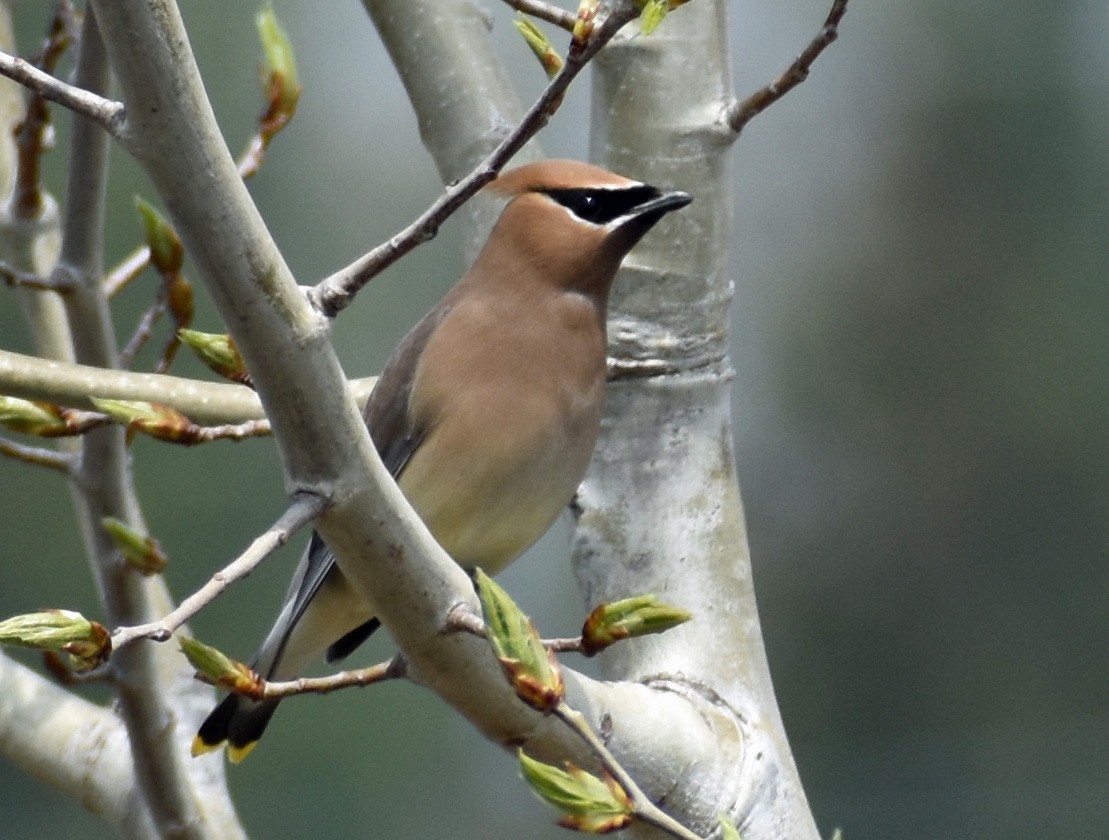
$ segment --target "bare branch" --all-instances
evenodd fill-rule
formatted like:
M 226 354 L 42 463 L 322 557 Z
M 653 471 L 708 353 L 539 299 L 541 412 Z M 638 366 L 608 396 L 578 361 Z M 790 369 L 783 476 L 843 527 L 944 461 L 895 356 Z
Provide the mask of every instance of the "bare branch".
M 259 699 L 277 699 L 305 693 L 325 693 L 349 687 L 363 687 L 376 683 L 405 677 L 407 669 L 406 660 L 399 654 L 391 659 L 366 668 L 340 672 L 329 676 L 316 678 L 301 678 L 290 681 L 264 683 Z
M 487 638 L 488 632 L 484 621 L 466 605 L 460 604 L 449 612 L 444 623 L 444 632 L 465 632 L 481 638 Z M 555 652 L 575 652 L 582 653 L 584 649 L 582 637 L 545 639 L 541 640 L 544 647 Z
M 0 454 L 13 459 L 37 466 L 45 467 L 68 475 L 72 468 L 74 461 L 73 455 L 41 447 L 30 446 L 18 443 L 0 436 Z
M 507 5 L 518 11 L 557 26 L 567 31 L 573 31 L 576 19 L 575 14 L 552 4 L 537 0 L 503 0 Z
M 561 104 L 565 91 L 573 80 L 600 49 L 611 40 L 622 26 L 637 16 L 634 4 L 624 4 L 609 14 L 581 45 L 572 44 L 564 68 L 551 82 L 514 130 L 501 142 L 493 152 L 464 178 L 448 186 L 445 192 L 422 214 L 406 228 L 347 267 L 320 282 L 309 293 L 309 300 L 324 316 L 334 317 L 351 303 L 357 292 L 379 273 L 418 246 L 434 238 L 442 224 L 483 186 L 489 182 L 524 145 L 544 127 Z
M 261 419 L 248 421 L 238 424 L 224 424 L 212 426 L 197 426 L 195 432 L 195 443 L 204 443 L 219 440 L 241 441 L 252 438 L 270 436 L 272 431 L 268 420 Z
M 43 95 L 66 104 L 66 97 L 82 105 L 76 112 L 91 118 L 73 120 L 62 222 L 63 238 L 57 271 L 71 274 L 78 284 L 64 300 L 72 333 L 75 358 L 82 363 L 107 368 L 116 367 L 117 345 L 101 284 L 104 247 L 103 235 L 110 140 L 123 109 L 91 91 L 107 91 L 112 71 L 92 6 L 86 9 L 73 79 L 83 87 L 70 87 L 46 75 Z M 176 718 L 182 698 L 172 685 L 173 673 L 168 654 L 148 648 L 135 648 L 122 652 L 114 665 L 127 678 L 117 681 L 115 695 L 120 716 L 126 728 L 137 782 L 134 792 L 148 807 L 159 833 L 187 840 L 201 840 L 201 807 L 190 778 L 190 767 L 167 732 L 166 722 Z M 142 577 L 119 563 L 118 550 L 109 534 L 95 525 L 107 514 L 143 532 L 142 513 L 134 489 L 125 439 L 121 431 L 109 428 L 83 437 L 74 472 L 74 501 L 104 614 L 112 625 L 124 624 L 158 612 L 166 594 L 162 581 Z
M 103 284 L 104 292 L 108 298 L 112 298 L 132 281 L 150 264 L 151 254 L 149 246 L 144 245 L 139 247 L 125 258 L 104 277 Z
M 726 111 L 724 120 L 737 136 L 749 121 L 779 100 L 807 78 L 814 62 L 838 36 L 838 27 L 846 11 L 847 0 L 835 0 L 822 29 L 806 48 L 782 75 L 772 83 L 757 91 L 742 102 L 733 103 Z
M 160 403 L 174 408 L 201 424 L 243 423 L 265 418 L 257 393 L 241 384 L 209 382 L 161 374 L 131 372 L 47 360 L 0 349 L 0 394 L 92 409 L 91 396 L 114 399 Z M 359 405 L 364 405 L 376 379 L 368 377 L 350 381 L 350 386 Z
M 134 795 L 136 784 L 125 731 L 114 709 L 92 703 L 56 685 L 0 652 L 0 753 L 10 765 L 46 782 L 119 829 L 121 836 L 132 838 L 155 838 L 159 836 L 141 799 Z
M 214 576 L 194 594 L 183 600 L 175 610 L 159 621 L 116 629 L 112 636 L 112 650 L 118 650 L 139 638 L 147 638 L 157 641 L 166 641 L 180 627 L 221 594 L 233 583 L 248 575 L 273 552 L 285 544 L 303 527 L 314 519 L 327 505 L 327 500 L 320 495 L 302 493 L 295 496 L 291 505 L 272 527 L 253 541 L 247 550 Z
M 53 76 L 36 68 L 23 59 L 0 51 L 0 74 L 9 78 L 49 100 L 61 105 L 99 125 L 113 137 L 119 134 L 124 116 L 123 104 L 61 81 Z
M 120 367 L 125 369 L 130 367 L 138 353 L 149 339 L 155 326 L 166 311 L 167 303 L 164 287 L 162 285 L 156 298 L 144 313 L 133 335 L 124 348 L 120 353 L 119 362 Z
M 73 284 L 68 278 L 60 277 L 46 277 L 31 272 L 21 271 L 5 261 L 0 261 L 0 276 L 9 286 L 27 288 L 42 291 L 53 291 L 61 294 L 65 294 L 73 289 Z

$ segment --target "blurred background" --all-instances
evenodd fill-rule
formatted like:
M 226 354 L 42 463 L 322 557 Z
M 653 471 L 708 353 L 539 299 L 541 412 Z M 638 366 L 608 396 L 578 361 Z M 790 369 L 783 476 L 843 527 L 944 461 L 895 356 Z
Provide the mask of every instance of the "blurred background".
M 1109 186 L 1109 5 L 1098 0 L 893 3 L 852 0 L 839 41 L 819 60 L 809 81 L 750 125 L 732 154 L 737 199 L 734 238 L 735 439 L 766 643 L 787 728 L 822 834 L 842 826 L 847 840 L 973 837 L 982 840 L 1109 836 Z M 251 760 L 228 771 L 243 821 L 256 838 L 562 836 L 551 815 L 516 777 L 515 764 L 426 692 L 405 684 L 288 702 Z M 404 226 L 440 189 L 398 81 L 359 3 L 306 4 L 274 0 L 296 48 L 305 93 L 297 116 L 250 187 L 299 281 L 314 282 Z M 218 443 L 187 451 L 141 439 L 134 446 L 136 473 L 150 527 L 173 559 L 166 576 L 180 596 L 238 552 L 283 509 L 282 481 L 271 442 Z M 61 479 L 0 459 L 3 514 L 0 616 L 59 605 L 99 614 Z M 351 376 L 374 374 L 398 339 L 463 270 L 457 234 L 449 223 L 440 237 L 374 282 L 335 328 L 342 358 Z M 241 149 L 260 109 L 252 4 L 185 4 L 192 40 L 230 147 Z M 816 32 L 828 9 L 825 0 L 768 3 L 733 3 L 735 79 L 742 94 L 776 77 Z M 199 637 L 245 659 L 268 627 L 298 553 L 298 543 L 236 588 L 193 623 Z M 0 820 L 8 837 L 111 837 L 96 818 L 0 761 Z M 503 578 L 549 636 L 572 632 L 583 612 L 565 561 L 565 532 L 554 533 Z M 132 195 L 154 196 L 133 165 L 118 154 L 110 201 L 110 259 L 119 259 L 140 240 Z M 578 84 L 542 139 L 549 155 L 585 157 L 588 83 Z M 532 97 L 543 81 L 504 11 L 490 3 L 498 47 Z M 156 287 L 150 275 L 129 290 L 117 309 L 119 334 L 128 337 Z M 45 3 L 16 8 L 22 54 L 36 52 L 49 15 Z M 27 350 L 27 330 L 0 288 L 0 335 L 5 349 Z M 48 158 L 48 183 L 61 196 L 67 117 L 57 111 L 60 149 Z M 221 331 L 201 293 L 195 327 Z M 384 638 L 358 661 L 374 661 L 389 649 Z M 196 365 L 181 358 L 176 372 L 202 376 Z

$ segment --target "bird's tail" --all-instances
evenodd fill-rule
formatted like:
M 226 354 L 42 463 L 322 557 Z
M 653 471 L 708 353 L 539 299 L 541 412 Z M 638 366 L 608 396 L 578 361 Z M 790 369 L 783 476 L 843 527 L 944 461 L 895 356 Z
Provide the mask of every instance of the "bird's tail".
M 203 722 L 194 738 L 191 751 L 194 757 L 205 754 L 219 748 L 226 741 L 229 761 L 237 764 L 248 756 L 262 736 L 280 701 L 276 699 L 256 701 L 237 693 L 231 693 L 218 704 Z M 372 618 L 349 632 L 329 647 L 325 657 L 327 662 L 334 662 L 345 657 L 366 640 L 379 626 L 379 620 Z
M 223 699 L 208 716 L 199 728 L 192 745 L 192 756 L 198 756 L 217 749 L 226 741 L 228 758 L 232 763 L 238 763 L 247 757 L 257 744 L 277 707 L 280 700 L 254 701 L 240 694 L 232 693 Z
M 329 661 L 343 657 L 368 638 L 378 624 L 371 611 L 346 583 L 322 539 L 315 533 L 293 578 L 281 613 L 249 666 L 266 680 L 291 679 L 325 652 Z M 230 760 L 238 764 L 257 744 L 279 703 L 278 699 L 254 700 L 234 692 L 222 700 L 203 722 L 193 742 L 192 753 L 196 756 L 212 751 L 226 741 Z

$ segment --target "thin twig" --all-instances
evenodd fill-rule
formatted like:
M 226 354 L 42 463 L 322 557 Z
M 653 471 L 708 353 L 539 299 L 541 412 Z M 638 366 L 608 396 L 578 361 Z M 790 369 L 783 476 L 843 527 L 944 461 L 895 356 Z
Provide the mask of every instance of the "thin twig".
M 165 287 L 161 286 L 158 294 L 149 308 L 145 311 L 141 320 L 130 340 L 120 353 L 119 362 L 119 368 L 128 369 L 141 349 L 149 339 L 157 322 L 165 313 L 167 306 Z
M 69 475 L 74 463 L 74 458 L 71 454 L 40 447 L 24 445 L 0 436 L 0 454 L 13 459 L 37 466 L 45 467 Z
M 567 31 L 573 31 L 576 18 L 575 14 L 552 4 L 537 0 L 503 0 L 507 5 L 518 11 L 557 26 Z
M 775 103 L 807 78 L 814 62 L 821 54 L 838 36 L 838 27 L 846 12 L 847 0 L 834 0 L 833 4 L 822 29 L 806 48 L 782 75 L 772 83 L 757 91 L 742 102 L 735 103 L 727 109 L 724 119 L 737 136 L 749 121 Z
M 248 575 L 267 557 L 290 540 L 293 535 L 322 512 L 328 503 L 324 497 L 313 493 L 302 492 L 295 496 L 292 503 L 271 528 L 254 540 L 247 550 L 215 575 L 197 591 L 182 601 L 176 609 L 159 621 L 116 629 L 112 635 L 112 646 L 115 651 L 139 638 L 148 638 L 157 641 L 165 641 L 180 627 L 211 602 L 236 581 Z
M 351 303 L 357 292 L 379 273 L 421 244 L 433 238 L 442 224 L 483 186 L 493 179 L 502 168 L 550 119 L 557 110 L 570 83 L 599 50 L 612 39 L 620 28 L 638 15 L 634 3 L 626 3 L 610 13 L 581 46 L 572 45 L 563 69 L 550 83 L 519 124 L 497 147 L 493 152 L 464 178 L 448 186 L 444 193 L 410 225 L 347 267 L 318 283 L 307 295 L 317 309 L 327 317 L 334 317 Z
M 53 291 L 63 295 L 73 290 L 74 284 L 69 279 L 42 276 L 31 272 L 21 271 L 5 261 L 0 261 L 0 276 L 10 287 L 20 287 L 43 291 Z
M 560 720 L 586 744 L 605 768 L 627 793 L 632 802 L 634 818 L 655 827 L 681 840 L 703 840 L 698 835 L 656 806 L 643 791 L 608 749 L 603 740 L 595 733 L 581 713 L 569 706 L 563 701 L 556 706 L 553 713 Z
M 0 51 L 0 75 L 7 77 L 49 100 L 59 104 L 99 125 L 113 137 L 120 133 L 125 112 L 123 103 L 103 97 L 78 87 L 65 83 L 51 75 L 36 68 L 23 59 Z
M 366 668 L 344 671 L 329 676 L 314 678 L 300 678 L 296 680 L 264 683 L 258 699 L 277 699 L 305 693 L 325 693 L 349 687 L 363 687 L 376 683 L 405 677 L 407 669 L 406 660 L 399 654 L 391 659 Z
M 150 263 L 151 254 L 149 246 L 143 244 L 126 257 L 106 275 L 103 281 L 103 290 L 107 297 L 111 299 L 137 277 Z
M 450 611 L 445 619 L 443 632 L 465 632 L 483 639 L 488 637 L 487 627 L 482 618 L 473 612 L 467 605 L 459 604 Z M 583 652 L 582 636 L 577 637 L 546 639 L 541 640 L 545 648 L 556 653 L 565 652 Z
M 197 426 L 193 443 L 202 443 L 220 440 L 240 441 L 258 437 L 264 437 L 272 434 L 270 423 L 265 419 L 247 421 L 237 424 L 229 424 L 209 426 Z

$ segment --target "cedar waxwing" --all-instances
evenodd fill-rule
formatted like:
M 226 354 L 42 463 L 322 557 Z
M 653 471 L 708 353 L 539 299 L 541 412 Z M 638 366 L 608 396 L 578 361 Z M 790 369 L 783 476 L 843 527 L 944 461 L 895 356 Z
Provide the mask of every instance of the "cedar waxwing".
M 598 436 L 606 374 L 606 307 L 610 288 L 620 262 L 639 239 L 667 213 L 691 202 L 688 193 L 661 190 L 577 161 L 546 161 L 523 166 L 499 176 L 484 189 L 509 199 L 475 263 L 439 304 L 414 327 L 390 358 L 370 396 L 364 416 L 375 445 L 404 494 L 440 544 L 464 568 L 479 566 L 491 574 L 504 568 L 538 539 L 571 501 L 583 477 Z M 379 626 L 377 620 L 345 580 L 326 544 L 315 533 L 295 574 L 278 619 L 251 664 L 267 680 L 291 679 L 323 652 L 328 662 L 347 656 Z M 242 761 L 260 738 L 279 701 L 256 702 L 232 693 L 204 721 L 193 744 L 194 756 L 227 742 L 230 760 Z

